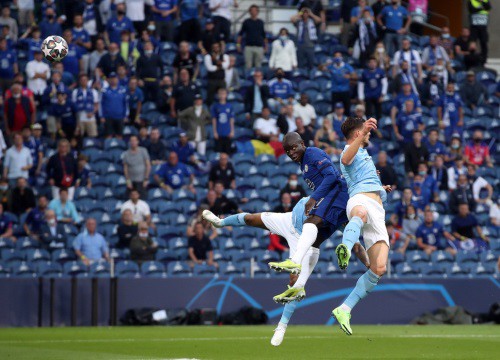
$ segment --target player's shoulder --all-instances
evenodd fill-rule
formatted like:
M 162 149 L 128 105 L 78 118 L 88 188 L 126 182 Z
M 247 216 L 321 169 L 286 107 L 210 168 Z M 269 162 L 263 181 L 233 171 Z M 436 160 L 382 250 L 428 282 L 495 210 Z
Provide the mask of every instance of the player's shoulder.
M 308 155 L 307 160 L 313 161 L 319 159 L 326 157 L 329 158 L 325 151 L 316 147 L 308 147 L 306 150 L 306 154 Z

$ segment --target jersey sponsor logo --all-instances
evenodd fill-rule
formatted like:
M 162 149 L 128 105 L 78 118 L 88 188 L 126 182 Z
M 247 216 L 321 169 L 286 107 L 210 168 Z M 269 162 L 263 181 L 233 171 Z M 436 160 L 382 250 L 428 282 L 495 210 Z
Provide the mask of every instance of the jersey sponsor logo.
M 308 165 L 306 164 L 304 168 L 304 172 L 308 172 Z
M 315 186 L 313 182 L 310 180 L 306 178 L 305 181 L 309 188 L 314 191 L 315 190 Z

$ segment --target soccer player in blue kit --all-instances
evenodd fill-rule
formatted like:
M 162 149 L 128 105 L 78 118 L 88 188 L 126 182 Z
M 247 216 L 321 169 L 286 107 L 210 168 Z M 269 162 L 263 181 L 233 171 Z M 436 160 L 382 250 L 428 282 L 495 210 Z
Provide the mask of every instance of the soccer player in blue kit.
M 366 149 L 368 145 L 371 131 L 377 129 L 377 122 L 373 117 L 365 121 L 360 118 L 348 117 L 342 125 L 342 131 L 346 138 L 347 143 L 341 155 L 341 170 L 349 189 L 349 198 L 346 209 L 349 222 L 344 230 L 342 244 L 338 245 L 336 249 L 340 269 L 347 269 L 352 248 L 359 240 L 361 233 L 363 237 L 370 261 L 370 268 L 358 280 L 354 289 L 341 305 L 333 310 L 332 314 L 337 320 L 342 330 L 348 335 L 352 335 L 350 324 L 351 310 L 358 302 L 369 294 L 377 284 L 381 276 L 385 273 L 390 245 L 388 233 L 385 224 L 385 211 L 383 205 L 387 197 L 386 192 L 391 192 L 391 187 L 382 185 L 375 166 Z

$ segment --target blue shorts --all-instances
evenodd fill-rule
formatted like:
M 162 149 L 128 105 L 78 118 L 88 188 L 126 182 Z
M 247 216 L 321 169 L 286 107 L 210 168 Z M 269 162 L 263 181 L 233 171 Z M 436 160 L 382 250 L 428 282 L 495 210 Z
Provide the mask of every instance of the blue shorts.
M 348 221 L 346 210 L 345 208 L 331 207 L 326 206 L 327 204 L 324 205 L 322 201 L 317 208 L 315 207 L 310 211 L 310 215 L 315 215 L 320 217 L 323 221 L 319 228 L 317 239 L 321 241 L 321 242 L 327 239 L 336 231 L 343 227 Z

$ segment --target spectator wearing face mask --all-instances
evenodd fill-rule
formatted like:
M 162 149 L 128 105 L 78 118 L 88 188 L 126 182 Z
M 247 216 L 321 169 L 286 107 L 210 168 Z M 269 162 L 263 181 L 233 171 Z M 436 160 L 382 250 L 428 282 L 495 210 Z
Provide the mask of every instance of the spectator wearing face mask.
M 436 155 L 434 163 L 430 170 L 430 173 L 437 182 L 437 186 L 440 191 L 448 191 L 448 174 L 447 169 L 444 165 L 444 155 Z
M 110 42 L 119 43 L 120 41 L 122 31 L 127 30 L 132 34 L 132 39 L 134 39 L 135 30 L 132 21 L 126 15 L 125 3 L 120 3 L 116 5 L 116 15 L 112 16 L 106 23 L 106 30 L 104 34 L 104 37 L 107 43 L 112 43 Z
M 149 230 L 147 222 L 139 222 L 138 227 L 138 231 L 136 235 L 131 239 L 130 244 L 130 249 L 131 259 L 139 264 L 139 266 L 146 261 L 151 261 L 155 260 L 155 255 L 158 249 L 158 244 L 154 242 L 149 234 Z
M 474 195 L 473 195 L 471 186 L 469 184 L 468 180 L 467 175 L 463 174 L 458 177 L 457 185 L 456 189 L 451 192 L 449 200 L 449 207 L 450 211 L 454 214 L 458 213 L 459 204 L 463 203 L 467 203 L 470 209 L 475 209 L 476 203 L 474 199 Z
M 469 185 L 471 186 L 474 198 L 477 203 L 482 204 L 491 205 L 492 201 L 493 193 L 493 187 L 487 180 L 480 176 L 476 175 L 477 166 L 473 164 L 469 164 L 467 167 L 467 174 Z M 483 189 L 486 193 L 486 196 L 483 196 L 481 193 Z
M 473 70 L 469 70 L 466 74 L 466 80 L 461 87 L 460 92 L 461 99 L 463 99 L 464 105 L 470 108 L 474 109 L 485 102 L 487 95 L 487 91 L 485 87 L 481 83 L 476 80 L 476 76 Z
M 375 49 L 378 38 L 378 35 L 376 23 L 373 18 L 373 14 L 368 10 L 362 10 L 362 16 L 356 23 L 356 27 L 354 35 L 351 41 L 351 47 L 353 47 L 353 58 L 358 59 L 363 66 Z
M 350 111 L 350 83 L 351 75 L 355 72 L 351 65 L 348 64 L 343 61 L 342 53 L 338 51 L 334 53 L 333 63 L 327 66 L 327 69 L 330 73 L 332 83 L 331 92 L 331 102 L 334 104 L 338 102 L 342 102 L 347 115 Z
M 285 72 L 285 74 L 289 73 L 297 67 L 297 54 L 295 45 L 293 41 L 289 38 L 289 34 L 286 28 L 280 29 L 278 38 L 272 42 L 271 56 L 269 62 L 269 67 L 273 70 L 280 68 Z
M 483 134 L 481 130 L 476 130 L 473 134 L 473 142 L 466 146 L 465 151 L 465 158 L 467 163 L 479 166 L 485 165 L 489 167 L 493 167 L 489 151 L 488 145 L 483 142 Z
M 444 93 L 444 88 L 443 84 L 440 80 L 439 75 L 437 71 L 433 71 L 423 86 L 421 97 L 422 102 L 425 106 L 429 107 L 433 107 L 437 106 L 441 97 Z
M 64 224 L 57 221 L 56 215 L 53 210 L 45 210 L 45 221 L 40 230 L 40 234 L 39 238 L 41 243 L 44 248 L 48 249 L 61 248 L 66 246 L 66 240 L 67 236 L 64 228 Z
M 292 201 L 293 206 L 302 198 L 308 195 L 302 186 L 298 184 L 298 176 L 295 174 L 291 174 L 289 177 L 288 181 L 284 188 L 280 190 L 280 196 L 286 193 L 291 195 L 290 196 Z
M 416 110 L 413 100 L 410 99 L 405 101 L 404 111 L 398 112 L 396 124 L 393 128 L 395 136 L 397 140 L 404 143 L 408 143 L 412 141 L 414 131 L 417 130 L 424 131 L 425 126 L 422 120 L 422 114 Z
M 445 138 L 450 138 L 454 134 L 462 135 L 464 122 L 463 121 L 463 104 L 461 96 L 455 92 L 455 84 L 450 82 L 446 88 L 446 93 L 441 98 L 438 105 L 438 115 L 439 127 L 444 130 Z
M 410 237 L 410 240 L 416 244 L 416 232 L 418 228 L 422 223 L 422 219 L 418 215 L 415 206 L 410 204 L 406 208 L 402 222 L 402 229 L 405 234 Z
M 437 59 L 442 59 L 444 62 L 444 66 L 447 67 L 450 65 L 450 59 L 446 51 L 443 47 L 439 45 L 439 37 L 436 35 L 431 35 L 429 40 L 429 44 L 424 50 L 422 56 L 422 60 L 424 69 L 428 71 L 432 71 L 437 64 Z

